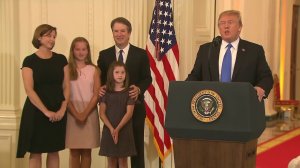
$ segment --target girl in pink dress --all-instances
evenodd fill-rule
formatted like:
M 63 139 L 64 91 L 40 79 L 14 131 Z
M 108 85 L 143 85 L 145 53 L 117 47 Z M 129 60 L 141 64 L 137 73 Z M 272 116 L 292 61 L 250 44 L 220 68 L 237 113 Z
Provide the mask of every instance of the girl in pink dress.
M 66 137 L 66 148 L 70 148 L 70 168 L 90 168 L 91 164 L 91 149 L 94 148 L 99 147 L 100 135 L 99 118 L 97 108 L 98 94 L 98 90 L 100 86 L 100 73 L 97 67 L 93 64 L 91 60 L 91 56 L 90 47 L 88 41 L 82 37 L 78 37 L 73 40 L 70 50 L 69 60 L 71 87 L 70 101 L 68 105 L 68 109 Z
M 112 168 L 116 168 L 119 162 L 119 168 L 128 168 L 127 157 L 130 156 L 136 155 L 136 152 L 133 134 L 132 122 L 131 118 L 132 118 L 135 101 L 129 97 L 129 93 L 128 86 L 129 81 L 125 66 L 122 62 L 113 62 L 110 66 L 108 71 L 106 87 L 106 94 L 101 98 L 100 103 L 100 116 L 105 125 L 103 127 L 101 143 L 100 148 L 100 155 L 107 156 L 108 160 L 108 167 Z

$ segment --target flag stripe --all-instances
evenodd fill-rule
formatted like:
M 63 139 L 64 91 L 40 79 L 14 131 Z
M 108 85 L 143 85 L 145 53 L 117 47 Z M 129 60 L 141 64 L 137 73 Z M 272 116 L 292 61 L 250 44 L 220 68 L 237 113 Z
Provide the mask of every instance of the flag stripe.
M 152 56 L 149 53 L 147 49 L 149 61 L 150 63 L 151 71 L 153 71 L 155 80 L 152 80 L 158 84 L 159 88 L 161 91 L 161 93 L 165 101 L 167 100 L 167 95 L 164 88 L 163 89 L 164 84 L 164 80 L 165 81 L 162 76 L 160 72 L 159 71 L 159 70 L 156 65 L 156 63 Z M 153 79 L 153 76 L 152 77 Z
M 154 89 L 153 85 L 150 85 L 148 89 L 149 92 L 148 92 L 150 95 L 154 103 L 156 113 L 159 119 L 160 125 L 164 125 L 164 115 L 162 111 L 161 106 L 160 107 L 157 99 L 154 93 L 155 93 L 155 87 Z
M 179 53 L 178 45 L 176 43 L 173 48 L 172 47 L 173 53 Z M 174 54 L 176 60 L 177 62 L 177 67 L 179 67 L 179 54 Z
M 166 99 L 167 95 L 166 93 L 168 92 L 169 82 L 168 75 L 164 69 L 163 61 L 157 61 L 151 56 L 156 53 L 152 52 L 155 51 L 155 47 L 151 42 L 149 39 L 147 45 L 148 50 L 146 51 L 149 51 L 148 56 L 150 57 L 149 59 L 151 63 L 150 64 L 152 69 L 156 72 L 154 76 L 151 77 L 160 78 L 157 80 L 161 81 L 162 79 L 164 85 L 160 84 L 158 84 L 164 88 L 160 88 L 165 94 L 164 99 Z M 166 57 L 168 57 L 168 60 L 172 60 L 173 56 L 170 54 Z M 177 69 L 178 72 L 178 65 L 177 68 L 171 68 L 173 69 Z M 167 60 L 166 61 L 163 57 L 164 62 L 166 62 Z M 172 62 L 173 61 L 168 61 L 170 62 Z M 155 75 L 157 74 L 158 76 Z M 165 105 L 166 107 L 166 102 Z M 150 56 L 149 54 L 150 52 Z M 170 65 L 172 65 L 171 63 Z
M 155 113 L 152 113 L 150 108 L 147 104 L 149 103 L 144 103 L 147 105 L 145 105 L 147 113 L 147 118 L 151 121 L 149 122 L 154 123 L 154 117 L 155 119 L 154 114 Z M 161 152 L 162 150 L 163 152 L 164 145 L 161 139 L 162 138 L 157 138 L 156 140 L 159 146 Z M 153 132 L 155 137 L 159 136 L 159 131 L 158 133 L 157 127 L 152 127 L 154 128 Z
M 168 60 L 167 61 L 167 57 L 163 57 L 162 61 L 164 65 L 164 69 L 166 73 L 169 80 L 170 81 L 175 80 L 175 78 L 172 70 Z

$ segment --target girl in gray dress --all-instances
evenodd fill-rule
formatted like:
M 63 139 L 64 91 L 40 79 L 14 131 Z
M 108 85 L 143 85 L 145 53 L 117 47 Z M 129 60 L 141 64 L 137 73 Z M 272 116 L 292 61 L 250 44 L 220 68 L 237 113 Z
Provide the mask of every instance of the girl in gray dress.
M 102 133 L 102 137 L 100 147 L 100 155 L 108 157 L 108 167 L 117 167 L 118 163 L 120 168 L 128 168 L 127 160 L 127 156 L 131 156 L 136 154 L 132 125 L 132 120 L 131 120 L 133 112 L 135 101 L 129 97 L 129 92 L 128 87 L 129 79 L 128 74 L 126 70 L 125 64 L 121 62 L 113 62 L 110 66 L 107 77 L 106 90 L 106 94 L 101 98 L 100 103 L 100 116 L 105 125 L 104 125 Z

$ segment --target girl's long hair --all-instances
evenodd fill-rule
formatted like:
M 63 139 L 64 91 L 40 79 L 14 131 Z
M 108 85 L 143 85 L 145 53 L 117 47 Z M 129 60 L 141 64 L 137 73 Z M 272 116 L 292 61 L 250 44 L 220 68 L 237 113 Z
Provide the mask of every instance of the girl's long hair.
M 114 61 L 114 63 L 113 61 L 109 67 L 107 75 L 106 87 L 107 91 L 114 91 L 115 87 L 115 82 L 113 74 L 113 72 L 116 66 L 117 67 L 124 67 L 126 75 L 125 76 L 125 80 L 123 84 L 123 87 L 126 89 L 128 89 L 129 85 L 129 75 L 125 64 L 119 61 Z
M 90 46 L 88 40 L 83 37 L 77 37 L 72 41 L 69 54 L 69 61 L 70 79 L 72 80 L 76 80 L 78 77 L 77 67 L 76 60 L 74 53 L 74 49 L 77 42 L 84 42 L 86 45 L 88 52 L 88 54 L 85 60 L 85 64 L 88 65 L 93 65 L 99 72 L 99 69 L 92 63 L 91 54 Z

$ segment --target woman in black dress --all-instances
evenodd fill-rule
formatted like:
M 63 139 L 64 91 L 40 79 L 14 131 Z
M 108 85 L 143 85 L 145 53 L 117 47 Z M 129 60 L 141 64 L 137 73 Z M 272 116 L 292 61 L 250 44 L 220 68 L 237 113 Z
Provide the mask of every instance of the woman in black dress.
M 67 61 L 65 56 L 51 51 L 55 44 L 56 34 L 57 36 L 56 28 L 46 24 L 42 24 L 36 28 L 33 38 L 32 43 L 38 50 L 24 59 L 22 67 L 22 73 L 23 81 L 27 97 L 24 106 L 21 120 L 17 154 L 17 158 L 23 158 L 26 152 L 30 152 L 29 163 L 29 167 L 42 167 L 42 153 L 47 153 L 47 167 L 55 168 L 59 167 L 59 156 L 58 151 L 63 150 L 65 146 L 66 118 L 66 110 L 70 92 L 69 75 Z

